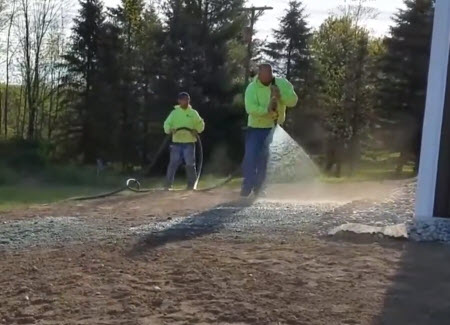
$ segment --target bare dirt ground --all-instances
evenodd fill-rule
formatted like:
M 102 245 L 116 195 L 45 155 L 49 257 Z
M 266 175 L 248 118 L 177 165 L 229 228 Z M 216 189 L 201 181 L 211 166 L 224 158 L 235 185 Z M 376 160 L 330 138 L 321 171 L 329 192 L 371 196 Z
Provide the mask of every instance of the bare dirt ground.
M 75 202 L 33 207 L 26 210 L 8 212 L 2 215 L 0 228 L 0 324 L 294 324 L 447 324 L 450 317 L 450 251 L 446 246 L 437 244 L 415 244 L 410 242 L 368 239 L 334 240 L 322 235 L 322 225 L 330 220 L 330 226 L 354 216 L 376 219 L 396 204 L 389 201 L 402 182 L 384 182 L 321 186 L 278 186 L 271 189 L 268 200 L 249 206 L 236 201 L 237 193 L 225 190 L 208 193 L 160 193 L 112 198 L 89 202 Z M 399 210 L 407 210 L 412 207 L 395 206 Z

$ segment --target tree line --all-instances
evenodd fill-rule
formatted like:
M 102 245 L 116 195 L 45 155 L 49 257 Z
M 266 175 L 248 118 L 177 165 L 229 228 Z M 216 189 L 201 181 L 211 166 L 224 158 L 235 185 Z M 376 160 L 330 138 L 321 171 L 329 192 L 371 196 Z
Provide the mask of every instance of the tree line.
M 250 19 L 243 10 L 245 0 L 165 0 L 156 6 L 141 0 L 123 0 L 116 8 L 105 8 L 101 0 L 80 0 L 78 13 L 71 23 L 67 18 L 65 0 L 14 0 L 0 3 L 0 27 L 4 40 L 1 52 L 4 71 L 0 88 L 0 135 L 3 140 L 20 139 L 50 143 L 52 159 L 90 164 L 99 159 L 120 163 L 124 170 L 148 164 L 162 137 L 161 124 L 172 108 L 177 92 L 186 90 L 191 94 L 193 105 L 207 121 L 207 129 L 203 137 L 207 161 L 221 158 L 217 165 L 224 170 L 240 162 L 242 151 L 242 128 L 245 124 L 243 94 L 248 35 L 244 35 Z M 375 149 L 399 152 L 398 170 L 409 161 L 417 162 L 420 144 L 434 4 L 432 0 L 405 0 L 405 8 L 397 12 L 389 35 L 381 38 L 373 36 L 363 22 L 374 13 L 361 0 L 332 14 L 315 30 L 307 22 L 308 13 L 300 0 L 293 0 L 289 4 L 270 40 L 254 40 L 252 56 L 253 66 L 262 61 L 271 62 L 278 75 L 286 76 L 294 85 L 300 97 L 298 107 L 290 111 L 285 128 L 310 152 L 323 157 L 325 170 L 334 169 L 339 176 L 342 163 L 354 170 L 364 155 Z

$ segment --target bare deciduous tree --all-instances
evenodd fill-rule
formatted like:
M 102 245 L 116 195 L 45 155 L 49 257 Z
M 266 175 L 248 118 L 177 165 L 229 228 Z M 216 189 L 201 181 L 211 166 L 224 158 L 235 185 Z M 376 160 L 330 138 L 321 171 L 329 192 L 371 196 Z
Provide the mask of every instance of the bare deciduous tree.
M 344 0 L 344 5 L 338 6 L 338 13 L 344 16 L 351 17 L 357 27 L 360 22 L 377 18 L 380 12 L 377 8 L 370 6 L 370 2 L 373 2 L 373 0 Z
M 9 1 L 7 3 L 7 0 L 0 0 L 0 30 L 1 32 L 4 28 L 8 20 L 7 15 L 5 15 L 5 13 L 7 10 L 7 5 Z
M 18 36 L 22 52 L 21 66 L 26 98 L 28 109 L 28 116 L 27 139 L 35 139 L 37 134 L 36 131 L 38 113 L 42 96 L 43 80 L 42 72 L 43 68 L 42 62 L 44 54 L 44 49 L 50 28 L 56 21 L 61 8 L 62 2 L 58 0 L 20 0 L 19 11 L 20 16 L 18 20 Z
M 12 1 L 8 18 L 7 42 L 6 49 L 6 82 L 5 91 L 4 114 L 4 134 L 6 139 L 8 131 L 8 121 L 9 99 L 9 95 L 10 73 L 13 56 L 12 46 L 11 39 L 11 33 L 15 17 L 16 11 L 16 0 L 12 0 Z

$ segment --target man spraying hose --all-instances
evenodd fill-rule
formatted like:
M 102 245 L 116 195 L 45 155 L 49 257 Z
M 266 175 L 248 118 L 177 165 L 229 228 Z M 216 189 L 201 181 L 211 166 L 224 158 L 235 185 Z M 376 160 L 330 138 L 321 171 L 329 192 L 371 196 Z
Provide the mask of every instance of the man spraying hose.
M 172 187 L 177 169 L 184 160 L 188 180 L 187 189 L 190 190 L 194 189 L 197 176 L 196 168 L 195 164 L 196 160 L 195 153 L 195 144 L 197 140 L 197 134 L 204 131 L 205 123 L 196 110 L 193 109 L 190 104 L 190 97 L 188 93 L 183 92 L 178 95 L 178 103 L 169 115 L 164 123 L 164 130 L 166 134 L 172 134 L 172 143 L 170 147 L 170 161 L 167 170 L 165 189 L 169 189 Z
M 273 128 L 276 124 L 283 124 L 286 116 L 286 107 L 292 107 L 296 105 L 298 98 L 291 83 L 283 78 L 274 78 L 271 64 L 263 64 L 259 66 L 258 75 L 248 86 L 245 93 L 245 106 L 248 117 L 248 128 L 246 133 L 245 148 L 245 154 L 243 164 L 243 173 L 244 179 L 241 191 L 241 196 L 248 197 L 253 191 L 257 196 L 261 193 L 266 176 L 270 139 L 270 135 Z

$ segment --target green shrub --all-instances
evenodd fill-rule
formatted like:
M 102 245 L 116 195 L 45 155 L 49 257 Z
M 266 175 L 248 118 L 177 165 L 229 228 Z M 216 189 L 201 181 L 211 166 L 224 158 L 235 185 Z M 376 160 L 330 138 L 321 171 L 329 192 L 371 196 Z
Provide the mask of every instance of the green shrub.
M 21 177 L 19 173 L 15 170 L 9 167 L 4 165 L 0 165 L 0 185 L 9 185 L 18 183 Z
M 98 176 L 94 167 L 80 167 L 72 165 L 67 166 L 48 166 L 39 173 L 39 178 L 43 183 L 54 184 L 77 185 L 75 186 L 86 185 L 102 187 L 117 186 L 125 181 L 120 177 L 111 173 L 104 172 Z
M 48 163 L 48 157 L 51 146 L 42 142 L 34 141 L 30 141 L 19 139 L 12 139 L 4 142 L 0 142 L 0 162 L 12 169 L 23 172 L 30 171 L 35 171 L 44 168 Z
M 50 162 L 49 158 L 52 146 L 43 142 L 20 140 L 22 139 L 13 139 L 6 141 L 0 142 L 0 185 L 9 185 L 22 183 L 37 182 L 41 184 L 80 186 L 113 187 L 123 183 L 124 180 L 111 172 L 103 172 L 98 176 L 95 166 L 87 166 L 83 167 L 72 165 L 55 165 Z

